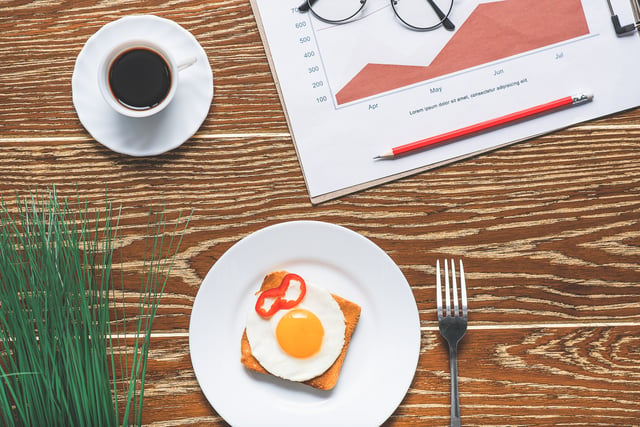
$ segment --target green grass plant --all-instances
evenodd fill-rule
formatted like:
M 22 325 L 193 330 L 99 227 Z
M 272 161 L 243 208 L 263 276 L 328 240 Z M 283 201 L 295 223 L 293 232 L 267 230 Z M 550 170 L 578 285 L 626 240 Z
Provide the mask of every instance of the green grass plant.
M 106 200 L 104 208 L 91 208 L 78 197 L 72 204 L 58 196 L 55 187 L 43 193 L 31 192 L 25 197 L 16 196 L 16 205 L 10 205 L 3 200 L 0 205 L 0 426 L 98 426 L 141 425 L 146 373 L 152 325 L 184 232 L 189 221 L 180 217 L 171 226 L 164 212 L 150 212 L 144 243 L 144 258 L 137 300 L 132 304 L 123 274 L 114 274 L 114 256 L 116 267 L 129 259 L 118 246 L 121 209 L 116 209 Z

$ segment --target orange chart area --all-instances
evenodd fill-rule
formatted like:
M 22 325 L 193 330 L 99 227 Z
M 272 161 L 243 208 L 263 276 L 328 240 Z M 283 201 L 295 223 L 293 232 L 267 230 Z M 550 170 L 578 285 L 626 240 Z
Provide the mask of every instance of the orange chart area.
M 414 84 L 452 73 L 551 45 L 588 34 L 589 30 L 580 0 L 505 0 L 478 5 L 429 66 L 413 66 L 386 64 L 368 64 L 336 94 L 337 104 L 343 104 Z

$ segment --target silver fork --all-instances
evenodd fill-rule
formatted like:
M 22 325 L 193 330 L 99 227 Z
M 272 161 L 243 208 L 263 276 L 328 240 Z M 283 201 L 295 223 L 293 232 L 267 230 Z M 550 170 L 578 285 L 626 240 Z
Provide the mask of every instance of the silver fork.
M 461 426 L 458 384 L 457 359 L 457 347 L 459 342 L 465 334 L 467 329 L 468 313 L 466 286 L 462 261 L 459 262 L 460 270 L 460 296 L 461 306 L 459 306 L 455 267 L 454 261 L 450 260 L 451 270 L 451 282 L 449 279 L 449 270 L 447 260 L 444 260 L 445 294 L 445 306 L 443 311 L 442 287 L 441 280 L 440 261 L 437 260 L 436 295 L 438 319 L 440 332 L 447 342 L 449 347 L 451 393 L 451 426 Z M 453 308 L 451 305 L 451 300 L 453 300 Z

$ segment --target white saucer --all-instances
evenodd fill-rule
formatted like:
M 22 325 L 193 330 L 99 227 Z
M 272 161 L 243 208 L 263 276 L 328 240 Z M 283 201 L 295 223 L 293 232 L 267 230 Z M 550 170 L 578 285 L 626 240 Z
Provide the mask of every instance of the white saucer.
M 74 106 L 81 122 L 94 139 L 113 151 L 133 156 L 151 156 L 160 154 L 178 147 L 193 135 L 200 127 L 208 114 L 213 97 L 213 75 L 206 53 L 192 34 L 173 21 L 151 15 L 136 15 L 122 18 L 107 24 L 90 37 L 77 58 L 72 78 L 72 89 Z M 178 88 L 173 100 L 164 110 L 149 118 L 130 118 L 115 112 L 103 99 L 99 89 L 97 75 L 101 54 L 110 50 L 115 46 L 125 40 L 137 36 L 151 37 L 175 56 L 179 63 L 184 57 L 197 56 L 197 63 L 180 72 Z

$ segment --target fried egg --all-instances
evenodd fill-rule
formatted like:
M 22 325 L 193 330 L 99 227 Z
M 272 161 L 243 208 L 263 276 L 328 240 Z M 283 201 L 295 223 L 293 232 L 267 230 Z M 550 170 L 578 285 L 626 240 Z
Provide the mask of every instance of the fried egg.
M 246 329 L 247 338 L 251 347 L 252 354 L 265 369 L 275 376 L 294 381 L 305 381 L 323 374 L 335 361 L 341 352 L 345 341 L 345 319 L 339 305 L 327 290 L 306 282 L 306 294 L 299 304 L 292 308 L 279 310 L 269 318 L 262 318 L 252 306 L 248 313 Z

